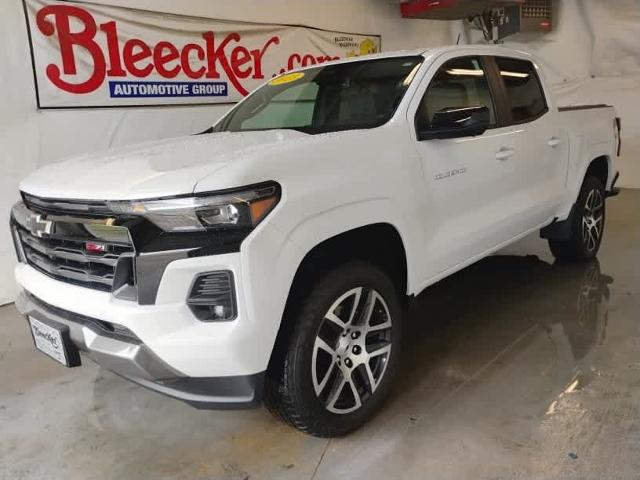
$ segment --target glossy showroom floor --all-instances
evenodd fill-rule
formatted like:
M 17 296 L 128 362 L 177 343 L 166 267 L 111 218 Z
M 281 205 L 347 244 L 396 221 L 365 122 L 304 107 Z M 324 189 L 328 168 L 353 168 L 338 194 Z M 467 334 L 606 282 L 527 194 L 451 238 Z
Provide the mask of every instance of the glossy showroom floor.
M 545 243 L 533 236 L 435 286 L 420 296 L 408 319 L 403 375 L 385 409 L 366 427 L 347 438 L 329 441 L 305 436 L 276 421 L 264 410 L 229 412 L 199 411 L 124 381 L 87 361 L 82 368 L 67 370 L 33 351 L 26 325 L 12 306 L 0 307 L 0 479 L 154 479 L 441 479 L 631 479 L 640 477 L 640 191 L 626 191 L 609 203 L 608 224 L 599 262 L 575 266 L 553 265 Z

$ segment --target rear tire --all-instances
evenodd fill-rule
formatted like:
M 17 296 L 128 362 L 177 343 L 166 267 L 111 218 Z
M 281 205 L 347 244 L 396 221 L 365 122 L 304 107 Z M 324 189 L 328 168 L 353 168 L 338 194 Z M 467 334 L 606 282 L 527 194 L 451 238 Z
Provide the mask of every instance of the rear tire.
M 555 258 L 562 261 L 573 262 L 587 261 L 594 258 L 597 254 L 603 237 L 605 221 L 605 188 L 600 179 L 594 176 L 590 176 L 585 179 L 573 212 L 568 220 L 571 224 L 571 234 L 567 240 L 555 240 L 549 239 L 548 243 L 551 251 Z
M 311 435 L 322 437 L 341 436 L 361 426 L 376 412 L 388 394 L 394 377 L 400 352 L 401 312 L 398 292 L 389 277 L 375 266 L 365 262 L 352 262 L 335 268 L 320 279 L 301 302 L 297 312 L 292 315 L 292 331 L 284 346 L 284 362 L 267 372 L 265 402 L 268 408 L 296 428 Z

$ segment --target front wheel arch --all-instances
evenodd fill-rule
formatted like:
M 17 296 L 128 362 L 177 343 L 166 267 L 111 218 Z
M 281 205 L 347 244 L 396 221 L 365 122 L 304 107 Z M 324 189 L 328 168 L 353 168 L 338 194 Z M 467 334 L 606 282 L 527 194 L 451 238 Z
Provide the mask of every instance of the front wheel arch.
M 273 372 L 281 368 L 287 344 L 293 330 L 293 320 L 300 309 L 302 301 L 312 288 L 316 280 L 337 266 L 356 260 L 369 263 L 379 268 L 390 277 L 402 301 L 403 309 L 408 301 L 407 290 L 408 275 L 406 250 L 399 232 L 392 224 L 382 222 L 367 225 L 340 233 L 321 242 L 308 251 L 300 263 L 293 278 L 268 366 L 268 371 Z

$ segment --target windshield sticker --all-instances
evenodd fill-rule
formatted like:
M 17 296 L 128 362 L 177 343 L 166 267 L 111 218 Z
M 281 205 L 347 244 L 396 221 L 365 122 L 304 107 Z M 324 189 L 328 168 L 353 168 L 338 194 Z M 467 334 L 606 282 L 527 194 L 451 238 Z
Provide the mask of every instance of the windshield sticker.
M 305 74 L 302 72 L 296 72 L 292 73 L 286 74 L 269 81 L 269 85 L 275 86 L 289 83 L 294 82 L 304 77 Z

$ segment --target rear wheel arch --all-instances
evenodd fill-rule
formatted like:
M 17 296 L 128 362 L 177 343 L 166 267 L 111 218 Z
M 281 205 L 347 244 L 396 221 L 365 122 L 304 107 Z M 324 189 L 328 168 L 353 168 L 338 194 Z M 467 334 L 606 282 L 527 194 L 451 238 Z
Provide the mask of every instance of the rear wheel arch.
M 583 183 L 589 176 L 593 176 L 599 179 L 605 187 L 605 190 L 608 186 L 608 182 L 611 177 L 611 158 L 607 155 L 602 155 L 592 159 L 587 168 L 583 177 Z

